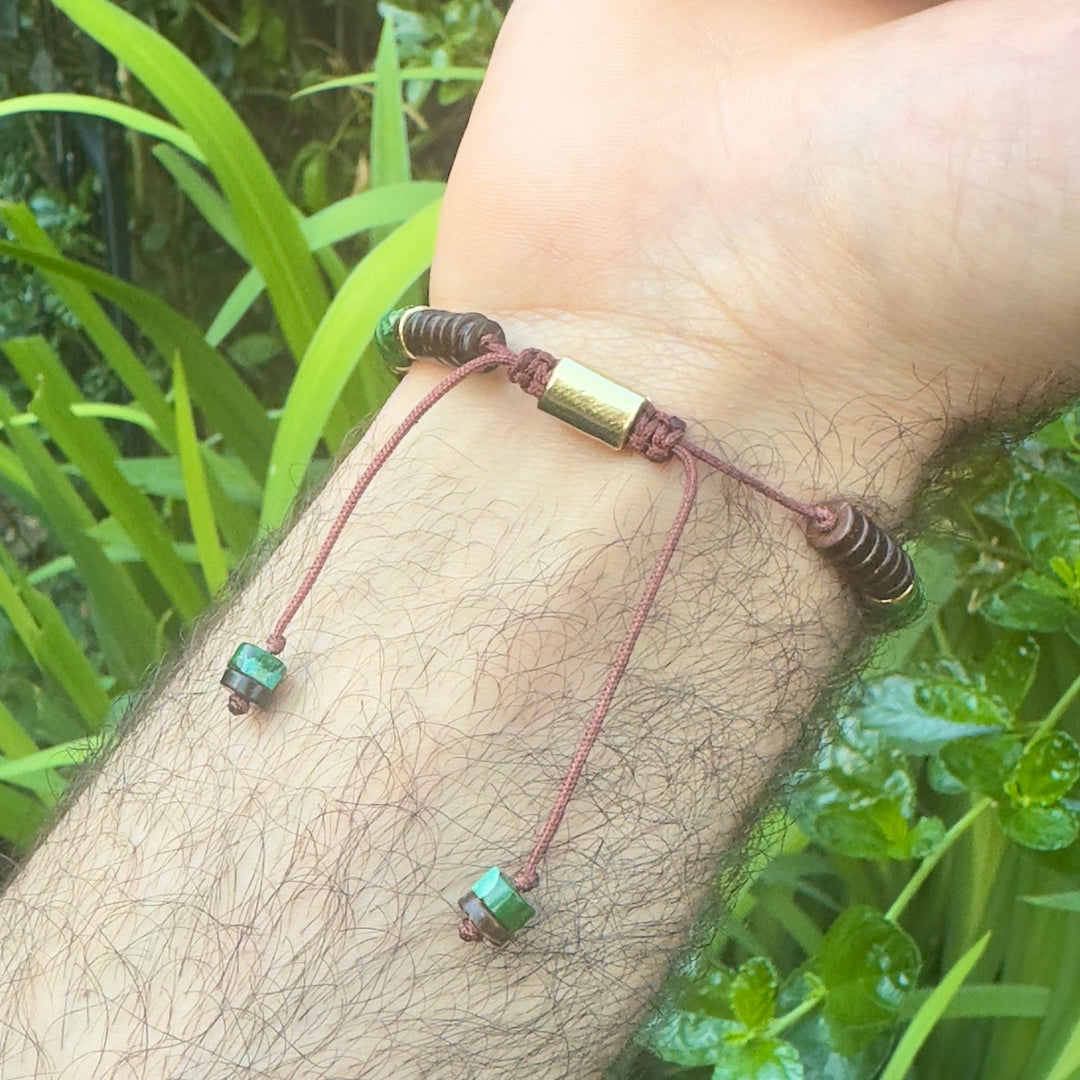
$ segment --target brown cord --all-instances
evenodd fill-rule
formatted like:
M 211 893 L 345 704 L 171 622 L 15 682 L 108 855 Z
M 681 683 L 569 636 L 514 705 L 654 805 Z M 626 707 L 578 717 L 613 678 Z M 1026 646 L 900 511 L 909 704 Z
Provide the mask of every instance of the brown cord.
M 635 608 L 629 628 L 616 655 L 559 788 L 551 810 L 522 868 L 514 875 L 514 887 L 528 893 L 539 884 L 538 870 L 557 832 L 609 710 L 693 508 L 698 486 L 696 459 L 811 521 L 822 529 L 831 528 L 836 516 L 829 506 L 804 503 L 685 439 L 685 421 L 646 402 L 631 428 L 627 444 L 649 460 L 660 464 L 677 456 L 682 466 L 684 495 Z M 452 371 L 416 404 L 372 459 L 346 497 L 317 554 L 266 641 L 266 650 L 277 655 L 284 649 L 286 629 L 315 584 L 357 503 L 383 466 L 418 421 L 451 390 L 475 372 L 503 366 L 510 380 L 537 399 L 542 396 L 558 359 L 541 349 L 526 349 L 516 353 L 492 335 L 482 339 L 488 351 Z M 459 924 L 459 934 L 464 941 L 477 941 L 481 935 L 467 916 Z M 248 702 L 235 693 L 229 699 L 229 709 L 235 713 L 247 712 Z

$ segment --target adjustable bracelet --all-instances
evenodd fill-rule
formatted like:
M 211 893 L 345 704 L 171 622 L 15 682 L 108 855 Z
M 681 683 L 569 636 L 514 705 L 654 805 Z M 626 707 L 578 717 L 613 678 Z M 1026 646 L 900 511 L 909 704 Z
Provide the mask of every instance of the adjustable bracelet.
M 475 373 L 504 368 L 509 380 L 537 399 L 539 408 L 616 450 L 630 449 L 659 464 L 678 458 L 684 475 L 682 499 L 547 817 L 523 866 L 511 877 L 495 866 L 482 875 L 461 900 L 460 936 L 466 941 L 484 939 L 503 946 L 536 914 L 524 896 L 539 885 L 539 868 L 561 823 L 692 510 L 697 492 L 698 461 L 789 509 L 805 520 L 808 543 L 840 574 L 864 611 L 877 615 L 918 610 L 920 593 L 914 566 L 901 544 L 862 510 L 843 500 L 807 504 L 688 440 L 686 422 L 654 406 L 649 400 L 568 358 L 558 359 L 541 349 L 509 350 L 502 327 L 483 315 L 417 307 L 389 312 L 379 323 L 375 340 L 389 368 L 400 375 L 417 359 L 427 358 L 454 369 L 411 410 L 375 455 L 343 503 L 316 556 L 262 647 L 245 642 L 236 649 L 220 682 L 231 691 L 227 706 L 234 715 L 271 707 L 275 691 L 287 673 L 279 655 L 285 647 L 285 630 L 313 587 L 351 513 L 383 465 L 413 427 L 449 391 Z

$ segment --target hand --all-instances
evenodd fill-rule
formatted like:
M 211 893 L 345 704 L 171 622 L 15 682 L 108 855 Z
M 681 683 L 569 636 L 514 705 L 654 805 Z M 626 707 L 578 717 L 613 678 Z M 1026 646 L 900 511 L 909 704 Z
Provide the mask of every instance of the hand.
M 432 288 L 434 303 L 493 312 L 529 342 L 622 370 L 635 388 L 724 434 L 741 426 L 782 433 L 808 415 L 840 432 L 827 451 L 834 468 L 854 440 L 866 463 L 890 456 L 893 484 L 936 447 L 948 421 L 997 416 L 1080 387 L 1075 359 L 1080 320 L 1076 283 L 1080 260 L 1080 7 L 1062 0 L 1034 5 L 1003 0 L 958 0 L 933 7 L 910 2 L 661 0 L 516 0 L 505 27 L 449 185 Z M 810 447 L 812 435 L 792 452 L 797 461 Z M 906 432 L 911 458 L 894 444 Z

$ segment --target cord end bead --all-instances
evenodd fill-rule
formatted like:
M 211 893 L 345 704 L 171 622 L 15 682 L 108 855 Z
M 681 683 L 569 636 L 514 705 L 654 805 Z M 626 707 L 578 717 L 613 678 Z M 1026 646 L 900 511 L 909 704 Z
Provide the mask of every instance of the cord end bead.
M 464 917 L 461 925 L 470 924 L 475 932 L 497 945 L 503 945 L 512 940 L 515 933 L 534 917 L 536 911 L 520 894 L 511 881 L 496 866 L 486 872 L 474 885 L 471 891 L 461 898 L 459 905 Z M 462 934 L 464 940 L 476 940 L 472 935 L 467 938 Z
M 861 601 L 870 609 L 895 611 L 917 605 L 920 593 L 914 564 L 899 542 L 862 511 L 845 501 L 837 500 L 822 505 L 834 515 L 831 523 L 814 521 L 809 524 L 807 536 L 810 544 L 819 551 L 857 592 Z
M 396 375 L 403 375 L 416 357 L 406 349 L 402 333 L 409 316 L 414 312 L 425 309 L 419 307 L 394 309 L 384 314 L 377 324 L 375 334 L 375 343 L 387 367 Z
M 238 700 L 266 709 L 271 704 L 274 692 L 286 674 L 286 665 L 273 654 L 253 644 L 245 642 L 238 647 L 229 661 L 226 670 L 221 679 L 221 685 L 232 691 L 229 707 L 234 714 L 241 715 L 237 711 Z
M 405 309 L 396 309 L 383 316 L 376 327 L 375 342 L 390 370 L 399 375 L 404 374 L 413 361 L 423 357 L 451 367 L 459 367 L 488 351 L 483 339 L 490 338 L 505 346 L 505 333 L 498 323 L 477 312 L 449 312 L 424 306 Z

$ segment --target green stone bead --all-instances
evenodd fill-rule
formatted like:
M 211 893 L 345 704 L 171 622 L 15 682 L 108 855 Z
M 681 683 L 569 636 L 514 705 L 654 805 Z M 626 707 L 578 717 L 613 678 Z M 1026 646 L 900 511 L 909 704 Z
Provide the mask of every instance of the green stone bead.
M 512 883 L 497 867 L 493 867 L 482 876 L 472 888 L 472 893 L 501 925 L 511 934 L 523 927 L 535 914 L 535 909 L 529 905 L 515 888 Z
M 399 333 L 399 322 L 409 309 L 394 309 L 382 316 L 377 325 L 375 333 L 376 345 L 388 368 L 396 373 L 400 373 L 411 364 L 411 359 L 403 349 Z
M 228 663 L 228 667 L 243 674 L 272 692 L 279 685 L 286 673 L 286 665 L 273 654 L 253 644 L 244 642 L 240 645 Z

